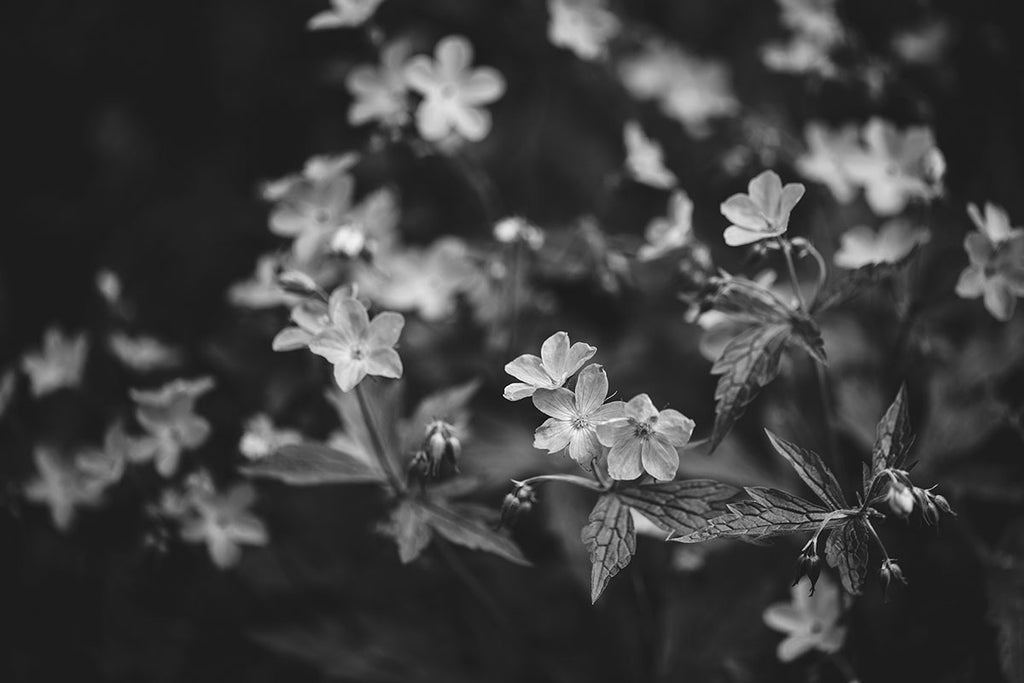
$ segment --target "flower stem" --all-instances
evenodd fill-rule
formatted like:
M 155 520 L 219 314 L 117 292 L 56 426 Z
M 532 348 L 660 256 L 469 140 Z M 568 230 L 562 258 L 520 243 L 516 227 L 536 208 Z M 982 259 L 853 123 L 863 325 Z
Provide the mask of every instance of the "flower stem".
M 831 655 L 831 660 L 838 670 L 848 683 L 860 683 L 860 679 L 848 659 L 839 652 L 836 652 Z
M 869 520 L 865 519 L 865 523 L 872 536 L 882 553 L 884 558 L 887 561 L 891 559 L 885 547 L 873 525 Z
M 783 252 L 789 275 L 799 307 L 802 312 L 807 312 L 807 308 L 799 283 L 792 254 L 792 245 L 786 240 L 780 237 L 778 242 Z
M 358 383 L 355 388 L 357 398 L 379 465 L 387 477 L 395 493 L 400 494 L 406 492 L 406 486 L 395 464 L 387 454 L 378 427 L 372 417 L 362 384 Z
M 826 283 L 828 270 L 827 265 L 821 253 L 808 241 L 806 244 L 806 249 L 816 261 L 818 268 L 818 276 L 817 283 L 814 295 L 811 306 L 813 306 L 823 292 Z

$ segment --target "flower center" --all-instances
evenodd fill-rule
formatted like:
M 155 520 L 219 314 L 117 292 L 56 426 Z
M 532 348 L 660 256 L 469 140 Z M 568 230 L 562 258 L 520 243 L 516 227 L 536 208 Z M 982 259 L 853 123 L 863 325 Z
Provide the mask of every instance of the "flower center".
M 584 430 L 589 428 L 590 426 L 589 420 L 583 416 L 576 416 L 571 420 L 571 425 L 572 429 L 577 430 Z
M 363 360 L 365 354 L 362 348 L 357 346 L 352 348 L 351 352 L 351 356 L 352 360 L 358 361 Z
M 646 440 L 650 438 L 653 432 L 650 422 L 640 422 L 634 419 L 630 418 L 630 422 L 633 426 L 635 438 L 643 440 Z

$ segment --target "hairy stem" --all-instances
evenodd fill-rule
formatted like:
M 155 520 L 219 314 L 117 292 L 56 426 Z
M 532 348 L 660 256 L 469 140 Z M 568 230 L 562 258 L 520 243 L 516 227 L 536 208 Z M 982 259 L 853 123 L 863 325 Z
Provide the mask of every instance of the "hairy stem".
M 398 470 L 397 466 L 388 455 L 384 446 L 378 427 L 372 417 L 362 384 L 358 383 L 355 388 L 356 395 L 379 465 L 387 477 L 395 493 L 400 494 L 406 492 L 406 485 Z

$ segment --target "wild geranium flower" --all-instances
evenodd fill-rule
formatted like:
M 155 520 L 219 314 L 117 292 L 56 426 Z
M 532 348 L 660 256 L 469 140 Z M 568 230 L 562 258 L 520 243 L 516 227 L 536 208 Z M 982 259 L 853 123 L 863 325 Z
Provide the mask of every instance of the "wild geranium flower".
M 225 569 L 235 565 L 241 557 L 242 545 L 265 545 L 269 540 L 266 528 L 262 521 L 248 510 L 255 499 L 255 489 L 249 484 L 237 484 L 222 495 L 204 491 L 195 493 L 190 497 L 191 509 L 182 523 L 180 534 L 183 539 L 190 542 L 205 543 L 212 560 L 217 567 Z
M 401 360 L 394 347 L 398 340 L 404 325 L 404 317 L 395 312 L 381 312 L 370 321 L 365 305 L 343 290 L 337 290 L 331 296 L 328 311 L 330 324 L 318 333 L 309 344 L 310 351 L 327 359 L 334 367 L 334 374 L 337 385 L 344 392 L 351 391 L 367 374 L 397 379 L 401 377 L 403 369 Z
M 319 30 L 359 26 L 366 22 L 376 11 L 383 0 L 331 0 L 331 8 L 315 15 L 308 21 L 307 28 L 311 30 Z
M 826 185 L 838 202 L 847 203 L 854 198 L 858 186 L 849 169 L 864 155 L 860 144 L 858 126 L 850 124 L 834 130 L 816 122 L 807 124 L 804 134 L 808 150 L 795 160 L 798 171 L 806 178 Z
M 409 86 L 424 97 L 416 112 L 417 128 L 425 140 L 437 142 L 446 138 L 453 132 L 470 141 L 478 141 L 487 136 L 491 126 L 490 113 L 481 107 L 500 98 L 505 90 L 505 80 L 498 71 L 488 67 L 470 68 L 473 57 L 473 47 L 465 37 L 456 35 L 444 38 L 436 45 L 434 59 L 421 55 L 412 58 L 405 68 L 405 78 Z
M 769 170 L 761 173 L 749 182 L 747 194 L 736 193 L 721 204 L 721 212 L 732 224 L 724 231 L 724 239 L 728 246 L 741 246 L 780 236 L 787 231 L 791 211 L 804 194 L 805 186 L 799 183 L 790 183 L 783 186 L 778 174 Z
M 961 274 L 955 291 L 961 298 L 974 298 L 983 297 L 986 308 L 997 320 L 1006 321 L 1012 317 L 1017 296 L 1024 296 L 1024 231 L 1020 228 L 1011 228 L 1008 216 L 1001 208 L 991 204 L 986 204 L 984 216 L 974 204 L 969 206 L 968 212 L 978 229 L 966 235 L 964 244 L 970 263 Z
M 34 453 L 34 459 L 39 475 L 25 485 L 24 493 L 27 500 L 48 505 L 55 526 L 62 531 L 66 531 L 74 520 L 76 509 L 81 506 L 93 506 L 98 504 L 105 488 L 105 482 L 90 476 L 81 470 L 72 462 L 66 461 L 55 452 L 47 448 L 37 447 Z
M 194 413 L 195 401 L 213 388 L 214 382 L 209 376 L 193 380 L 175 380 L 155 390 L 133 390 L 129 393 L 136 404 L 136 420 L 156 441 L 153 457 L 157 472 L 166 477 L 170 477 L 177 471 L 182 451 L 197 448 L 205 442 L 211 431 L 209 421 Z
M 853 269 L 876 264 L 899 262 L 917 246 L 929 242 L 932 234 L 926 229 L 901 219 L 894 219 L 883 224 L 877 232 L 867 226 L 857 226 L 845 232 L 840 239 L 841 245 L 833 257 L 835 265 L 842 268 Z
M 620 401 L 605 403 L 608 392 L 607 375 L 600 365 L 590 364 L 580 372 L 574 392 L 564 388 L 548 389 L 538 389 L 533 395 L 533 404 L 542 412 L 550 417 L 535 432 L 534 447 L 556 454 L 567 448 L 571 458 L 585 469 L 590 470 L 593 459 L 601 454 L 601 445 L 596 433 L 598 425 L 624 416 L 624 404 Z
M 291 305 L 297 302 L 298 297 L 283 290 L 278 283 L 277 276 L 281 267 L 281 259 L 275 254 L 263 254 L 257 261 L 254 273 L 249 279 L 233 284 L 228 292 L 228 299 L 233 305 L 254 309 L 272 308 L 283 305 Z
M 665 167 L 662 148 L 659 144 L 647 136 L 637 121 L 628 121 L 624 127 L 624 139 L 627 157 L 625 162 L 626 170 L 630 177 L 640 183 L 661 189 L 670 189 L 678 183 L 676 176 Z
M 939 194 L 945 169 L 944 157 L 936 145 L 931 130 L 926 127 L 911 127 L 901 132 L 892 123 L 879 118 L 873 118 L 866 123 L 862 133 L 865 143 L 865 156 L 850 167 L 851 174 L 864 187 L 866 200 L 876 214 L 886 216 L 899 214 L 912 199 L 929 199 Z
M 154 337 L 145 335 L 131 336 L 122 332 L 113 332 L 108 339 L 108 347 L 117 359 L 131 369 L 143 372 L 173 367 L 181 362 L 181 353 L 176 349 L 162 342 Z
M 762 53 L 762 58 L 768 67 L 778 71 L 799 73 L 814 72 L 826 77 L 833 76 L 837 70 L 830 56 L 830 51 L 843 40 L 844 31 L 835 10 L 835 0 L 778 0 L 782 10 L 782 23 L 792 30 L 793 34 L 787 43 L 771 43 Z
M 609 476 L 618 480 L 633 480 L 645 471 L 659 480 L 672 480 L 678 471 L 679 459 L 677 449 L 687 444 L 696 425 L 691 419 L 672 409 L 658 411 L 647 394 L 639 394 L 624 405 L 624 417 L 597 426 L 597 433 L 600 443 L 610 448 L 607 458 Z
M 121 422 L 116 422 L 107 429 L 102 448 L 85 450 L 77 454 L 75 460 L 78 469 L 105 485 L 113 484 L 120 480 L 128 464 L 153 457 L 152 455 L 157 443 L 151 437 L 130 437 Z
M 511 401 L 517 401 L 533 395 L 539 389 L 551 390 L 562 387 L 568 379 L 580 369 L 597 351 L 596 347 L 580 342 L 571 345 L 567 332 L 561 331 L 551 336 L 543 342 L 540 357 L 530 354 L 524 354 L 505 365 L 505 372 L 521 381 L 506 385 L 503 397 Z
M 345 83 L 354 100 L 349 109 L 348 118 L 350 124 L 356 126 L 375 121 L 387 127 L 399 127 L 405 124 L 409 118 L 408 90 L 404 72 L 411 48 L 407 41 L 401 40 L 390 43 L 381 50 L 381 66 L 362 65 L 354 68 L 346 77 Z
M 300 431 L 289 429 L 278 428 L 268 415 L 262 413 L 253 416 L 246 423 L 245 430 L 239 442 L 239 450 L 247 459 L 256 460 L 270 456 L 283 446 L 301 442 L 303 437 Z
M 692 225 L 693 203 L 687 194 L 681 190 L 671 193 L 667 216 L 655 218 L 648 226 L 645 233 L 646 243 L 639 248 L 637 256 L 640 261 L 652 261 L 688 244 L 693 241 L 693 230 Z
M 28 375 L 32 396 L 40 397 L 60 389 L 77 387 L 81 382 L 88 349 L 88 340 L 84 333 L 68 336 L 63 335 L 56 327 L 50 327 L 44 334 L 42 348 L 37 352 L 26 353 L 21 362 L 22 369 Z
M 550 16 L 548 27 L 548 38 L 553 45 L 569 49 L 580 58 L 586 60 L 594 60 L 604 57 L 607 52 L 607 45 L 619 32 L 621 25 L 617 17 L 605 8 L 602 0 L 549 0 L 548 5 Z
M 769 627 L 787 635 L 777 647 L 777 657 L 784 662 L 791 662 L 809 651 L 816 650 L 830 654 L 838 651 L 843 645 L 847 629 L 840 625 L 842 610 L 842 596 L 839 586 L 826 575 L 822 575 L 813 592 L 810 580 L 804 576 L 791 590 L 792 600 L 788 603 L 776 603 L 766 609 L 763 616 L 765 622 Z

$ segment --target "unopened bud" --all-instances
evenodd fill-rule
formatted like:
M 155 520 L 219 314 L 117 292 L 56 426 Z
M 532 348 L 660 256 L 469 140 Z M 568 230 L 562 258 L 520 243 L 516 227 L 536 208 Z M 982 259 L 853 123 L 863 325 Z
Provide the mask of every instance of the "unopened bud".
M 890 484 L 884 499 L 884 502 L 892 513 L 902 518 L 906 519 L 913 510 L 915 503 L 915 496 L 911 488 L 901 481 L 893 479 Z
M 940 494 L 933 496 L 932 500 L 941 512 L 954 516 L 956 516 L 956 512 L 953 512 L 946 498 Z
M 536 501 L 536 494 L 531 486 L 516 481 L 516 486 L 514 490 L 505 496 L 501 511 L 500 526 L 508 527 L 515 523 L 519 516 L 529 512 Z
M 794 580 L 792 585 L 796 586 L 805 575 L 809 580 L 811 585 L 810 594 L 813 595 L 817 581 L 820 575 L 821 569 L 820 557 L 812 547 L 808 545 L 798 558 L 795 570 Z
M 884 599 L 887 603 L 889 596 L 889 589 L 893 582 L 896 581 L 902 584 L 906 584 L 906 580 L 901 569 L 895 559 L 888 558 L 883 561 L 879 571 L 879 577 L 883 592 Z
M 330 248 L 333 253 L 343 255 L 351 258 L 355 258 L 361 255 L 366 248 L 366 238 L 363 232 L 358 226 L 351 224 L 345 224 L 338 228 L 332 237 L 330 243 Z
M 307 274 L 301 271 L 295 270 L 288 270 L 277 275 L 277 285 L 289 293 L 305 297 L 312 296 L 321 295 L 322 292 L 313 279 Z
M 930 525 L 934 525 L 938 523 L 940 516 L 938 507 L 933 501 L 933 496 L 928 492 L 915 486 L 914 491 L 914 496 L 921 510 L 924 521 Z
M 455 428 L 448 423 L 441 420 L 435 420 L 427 425 L 425 432 L 425 437 L 420 450 L 416 455 L 409 469 L 422 477 L 435 479 L 439 477 L 458 473 L 458 460 L 461 453 L 461 444 L 455 433 Z

